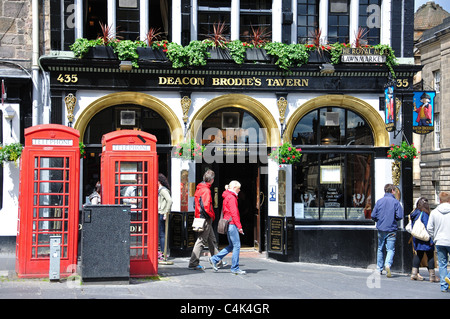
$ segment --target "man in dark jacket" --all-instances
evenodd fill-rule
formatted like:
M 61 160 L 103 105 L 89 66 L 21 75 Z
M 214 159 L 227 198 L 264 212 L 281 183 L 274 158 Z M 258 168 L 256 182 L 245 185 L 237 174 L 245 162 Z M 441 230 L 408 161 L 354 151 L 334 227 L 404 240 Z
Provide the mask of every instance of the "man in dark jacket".
M 198 218 L 202 217 L 206 219 L 204 230 L 198 233 L 197 239 L 195 243 L 189 263 L 189 269 L 198 270 L 204 270 L 203 266 L 199 265 L 200 254 L 207 243 L 211 255 L 214 255 L 218 253 L 217 243 L 213 229 L 212 224 L 215 218 L 215 213 L 213 208 L 211 192 L 210 188 L 214 181 L 215 173 L 211 170 L 207 170 L 203 177 L 203 182 L 197 185 L 196 191 L 194 196 L 195 204 L 195 217 Z
M 399 201 L 394 196 L 396 187 L 392 184 L 386 184 L 384 188 L 385 192 L 384 197 L 377 201 L 371 215 L 372 219 L 376 222 L 376 226 L 378 230 L 378 239 L 377 262 L 377 269 L 381 274 L 384 265 L 387 274 L 387 277 L 391 277 L 390 269 L 392 265 L 395 251 L 396 233 L 398 228 L 397 223 L 399 220 L 403 219 L 403 209 Z M 386 247 L 386 260 L 384 257 L 383 248 Z

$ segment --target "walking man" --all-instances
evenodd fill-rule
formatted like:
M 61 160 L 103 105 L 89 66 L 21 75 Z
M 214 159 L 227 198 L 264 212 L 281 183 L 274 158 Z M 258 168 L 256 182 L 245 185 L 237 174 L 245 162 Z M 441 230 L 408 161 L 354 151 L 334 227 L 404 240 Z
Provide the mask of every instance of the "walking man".
M 214 181 L 215 173 L 210 169 L 205 172 L 203 177 L 203 181 L 197 185 L 196 191 L 194 196 L 195 204 L 195 217 L 197 218 L 202 217 L 206 219 L 204 230 L 198 233 L 198 236 L 193 249 L 189 263 L 188 268 L 194 270 L 204 270 L 204 267 L 199 264 L 200 255 L 204 247 L 207 245 L 212 256 L 218 253 L 217 243 L 213 229 L 212 224 L 215 218 L 215 213 L 213 208 L 211 192 L 210 188 Z
M 447 270 L 448 260 L 448 254 L 450 254 L 450 193 L 446 192 L 442 192 L 439 194 L 440 204 L 435 209 L 431 211 L 427 226 L 427 230 L 435 244 L 438 259 L 440 279 L 441 292 L 448 292 L 450 281 L 449 275 Z
M 403 209 L 399 201 L 394 196 L 396 187 L 392 184 L 386 184 L 384 188 L 385 193 L 383 198 L 379 199 L 376 203 L 371 215 L 371 218 L 375 221 L 378 232 L 377 268 L 380 274 L 385 268 L 387 277 L 391 277 L 391 272 L 390 270 L 392 265 L 395 252 L 396 233 L 398 228 L 397 222 L 403 218 Z M 384 258 L 384 247 L 386 250 L 386 258 Z

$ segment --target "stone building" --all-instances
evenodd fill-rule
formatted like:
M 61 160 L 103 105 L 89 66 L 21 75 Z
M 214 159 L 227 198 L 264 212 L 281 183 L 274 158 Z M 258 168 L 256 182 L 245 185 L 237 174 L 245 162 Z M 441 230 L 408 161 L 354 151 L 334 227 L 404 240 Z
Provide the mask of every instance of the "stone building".
M 192 216 L 192 192 L 207 167 L 217 172 L 213 189 L 215 215 L 220 216 L 221 193 L 230 179 L 238 179 L 243 186 L 240 195 L 245 234 L 241 239 L 244 246 L 287 260 L 365 267 L 375 263 L 377 242 L 376 228 L 369 216 L 375 202 L 384 195 L 384 184 L 392 182 L 391 162 L 386 153 L 390 144 L 400 142 L 404 135 L 410 142 L 413 95 L 413 77 L 420 68 L 413 64 L 413 0 L 246 1 L 242 0 L 215 1 L 193 0 L 156 1 L 150 0 L 44 0 L 2 2 L 2 32 L 0 66 L 14 72 L 15 76 L 0 74 L 5 83 L 7 94 L 5 106 L 13 109 L 15 116 L 3 117 L 3 143 L 23 142 L 24 129 L 37 124 L 58 124 L 72 127 L 80 132 L 80 139 L 85 145 L 86 157 L 80 160 L 80 208 L 96 182 L 101 178 L 102 135 L 114 131 L 127 129 L 142 130 L 157 137 L 158 170 L 171 179 L 174 201 L 172 216 Z M 176 66 L 166 53 L 161 59 L 140 57 L 135 68 L 113 54 L 109 57 L 88 56 L 77 58 L 69 47 L 78 39 L 95 40 L 101 33 L 99 22 L 120 32 L 121 40 L 145 39 L 150 26 L 165 32 L 168 41 L 186 47 L 192 42 L 212 37 L 218 22 L 225 22 L 226 30 L 222 35 L 229 41 L 248 41 L 248 31 L 259 28 L 268 30 L 270 43 L 295 44 L 317 48 L 309 52 L 307 62 L 283 70 L 276 56 L 248 57 L 238 64 L 229 57 L 208 57 L 205 65 Z M 14 242 L 17 229 L 17 196 L 19 169 L 10 164 L 4 171 L 3 192 L 10 202 L 6 206 L 4 197 L 0 218 L 0 241 Z M 402 106 L 397 118 L 404 126 L 403 134 L 387 131 L 385 88 L 388 83 L 395 85 L 397 100 Z M 187 165 L 173 154 L 177 144 L 190 138 L 204 146 L 212 157 Z M 283 141 L 302 149 L 301 162 L 288 166 L 276 164 L 267 155 Z M 412 208 L 412 163 L 402 165 L 401 193 L 405 211 Z M 394 269 L 409 270 L 411 255 L 404 230 L 400 231 Z M 178 230 L 190 240 L 182 241 L 169 238 L 171 251 L 190 251 L 193 236 L 189 225 Z M 380 44 L 392 48 L 399 63 L 391 69 L 378 50 L 365 48 L 365 44 L 372 46 Z M 332 63 L 327 45 L 345 43 L 356 50 L 338 50 L 340 58 Z M 36 219 L 36 238 L 48 232 Z M 24 43 L 27 49 L 24 56 L 11 53 Z M 49 242 L 38 241 L 44 259 Z M 66 108 L 67 97 L 73 102 L 74 109 Z M 226 238 L 218 236 L 219 245 L 226 243 Z M 189 184 L 189 189 L 182 188 L 184 177 Z M 392 83 L 392 71 L 397 77 Z M 14 42 L 20 35 L 25 39 Z
M 450 155 L 448 141 L 448 137 L 450 133 L 449 127 L 446 125 L 449 114 L 448 110 L 449 106 L 450 93 L 447 89 L 450 85 L 448 71 L 450 64 L 450 56 L 448 50 L 450 43 L 450 17 L 446 17 L 442 23 L 434 27 L 424 31 L 419 42 L 415 45 L 420 52 L 421 62 L 423 68 L 421 72 L 422 80 L 421 84 L 424 90 L 436 90 L 434 121 L 434 131 L 426 135 L 420 136 L 421 152 L 420 173 L 420 191 L 421 195 L 431 199 L 435 206 L 439 203 L 438 195 L 440 191 L 448 190 L 450 186 L 450 174 L 449 163 Z
M 444 10 L 440 5 L 436 4 L 432 1 L 430 1 L 418 8 L 414 17 L 414 39 L 415 47 L 414 54 L 415 64 L 420 65 L 422 64 L 421 54 L 424 49 L 418 46 L 424 39 L 424 33 L 442 24 L 446 18 L 450 17 L 450 13 Z M 423 161 L 431 159 L 428 155 L 423 155 L 420 161 L 415 161 L 413 168 L 414 192 L 414 198 L 418 198 L 421 196 L 428 196 L 432 201 L 433 205 L 437 205 L 436 198 L 436 193 L 438 190 L 434 189 L 435 183 L 430 183 L 430 176 L 425 177 L 425 186 L 422 187 L 422 180 L 421 167 L 428 165 Z M 416 91 L 427 90 L 436 90 L 436 84 L 434 79 L 422 79 L 422 70 L 414 76 L 414 86 Z M 425 137 L 414 133 L 413 140 L 418 149 L 421 150 L 422 146 L 422 141 L 426 142 L 430 141 L 430 137 Z M 441 92 L 437 92 L 435 99 L 436 111 L 439 115 L 438 107 L 444 102 Z M 430 148 L 424 147 L 425 154 L 429 154 Z M 439 132 L 435 132 L 428 135 L 439 134 Z M 438 77 L 440 72 L 434 73 Z M 431 174 L 428 171 L 426 175 Z M 428 32 L 425 36 L 429 36 Z

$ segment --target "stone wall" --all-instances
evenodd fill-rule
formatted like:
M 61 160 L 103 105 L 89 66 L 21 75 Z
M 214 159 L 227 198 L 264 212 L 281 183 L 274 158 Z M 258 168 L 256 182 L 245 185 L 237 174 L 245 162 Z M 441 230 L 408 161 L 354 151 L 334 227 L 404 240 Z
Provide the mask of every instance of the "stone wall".
M 450 35 L 449 30 L 443 32 L 437 37 L 425 45 L 420 47 L 423 68 L 422 75 L 424 86 L 424 90 L 434 90 L 434 71 L 440 71 L 441 75 L 440 92 L 436 94 L 435 105 L 435 113 L 439 114 L 441 131 L 440 134 L 440 148 L 437 148 L 435 136 L 434 132 L 420 137 L 421 145 L 421 172 L 420 191 L 421 195 L 428 198 L 432 207 L 436 206 L 438 202 L 436 194 L 440 191 L 450 191 L 450 144 L 449 140 L 450 134 L 450 125 L 448 125 L 450 117 L 450 91 L 447 89 L 450 88 Z
M 32 26 L 31 1 L 27 0 L 23 1 L 12 1 L 8 0 L 0 2 L 0 61 L 6 66 L 17 65 L 17 64 L 27 69 L 31 69 L 32 37 Z

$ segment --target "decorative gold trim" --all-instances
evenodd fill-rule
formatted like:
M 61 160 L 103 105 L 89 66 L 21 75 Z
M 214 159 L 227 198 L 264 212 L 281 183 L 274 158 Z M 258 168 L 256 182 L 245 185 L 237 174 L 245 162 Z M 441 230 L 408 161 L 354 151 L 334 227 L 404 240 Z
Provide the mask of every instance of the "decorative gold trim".
M 181 104 L 183 115 L 183 122 L 186 124 L 188 120 L 188 113 L 191 106 L 191 99 L 187 96 L 183 96 L 181 99 Z
M 77 129 L 80 133 L 80 138 L 83 139 L 86 128 L 91 119 L 99 112 L 111 106 L 123 104 L 133 104 L 145 106 L 157 112 L 166 122 L 169 127 L 171 133 L 172 145 L 175 145 L 181 142 L 183 138 L 183 131 L 178 118 L 171 108 L 160 100 L 150 95 L 137 92 L 118 92 L 103 96 L 93 102 L 86 107 L 77 118 L 73 128 Z
M 324 95 L 310 100 L 305 103 L 296 109 L 292 115 L 288 120 L 284 134 L 285 140 L 291 142 L 293 133 L 296 125 L 303 116 L 315 109 L 326 106 L 342 107 L 355 112 L 362 116 L 368 123 L 374 135 L 374 147 L 385 147 L 389 146 L 389 135 L 385 128 L 385 122 L 377 111 L 368 103 L 356 97 L 345 95 Z
M 281 124 L 284 124 L 285 118 L 285 114 L 287 107 L 288 103 L 286 99 L 284 97 L 280 97 L 277 101 L 277 104 L 280 116 L 280 120 L 279 118 Z
M 280 134 L 278 126 L 270 111 L 261 103 L 253 98 L 242 94 L 227 94 L 215 98 L 206 103 L 201 109 L 197 111 L 195 115 L 192 117 L 190 131 L 191 136 L 197 136 L 197 133 L 205 119 L 214 112 L 220 109 L 230 107 L 234 107 L 242 109 L 252 114 L 258 120 L 262 127 L 266 129 L 267 135 L 267 146 L 270 147 L 279 145 L 280 141 Z
M 74 118 L 73 111 L 74 113 L 74 111 L 77 99 L 72 93 L 69 93 L 64 99 L 67 112 L 67 117 L 69 124 L 70 127 L 72 123 Z

